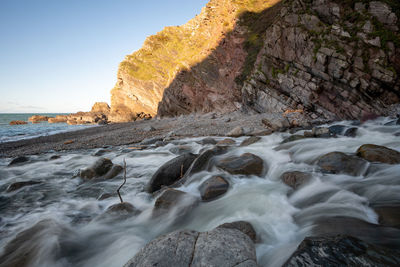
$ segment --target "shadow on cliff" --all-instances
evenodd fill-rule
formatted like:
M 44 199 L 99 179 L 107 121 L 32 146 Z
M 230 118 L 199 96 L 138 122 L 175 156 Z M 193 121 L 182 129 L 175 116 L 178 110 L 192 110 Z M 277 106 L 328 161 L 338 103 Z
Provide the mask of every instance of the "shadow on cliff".
M 263 45 L 266 30 L 280 15 L 280 10 L 283 5 L 282 0 L 274 5 L 258 13 L 250 12 L 243 12 L 240 16 L 233 30 L 226 33 L 217 47 L 211 50 L 209 55 L 202 61 L 193 66 L 188 70 L 183 70 L 179 72 L 169 86 L 164 90 L 163 97 L 158 106 L 157 116 L 176 116 L 182 114 L 188 114 L 194 112 L 209 112 L 213 111 L 222 112 L 229 112 L 238 109 L 241 104 L 241 89 L 245 80 L 248 78 L 254 68 L 257 57 Z

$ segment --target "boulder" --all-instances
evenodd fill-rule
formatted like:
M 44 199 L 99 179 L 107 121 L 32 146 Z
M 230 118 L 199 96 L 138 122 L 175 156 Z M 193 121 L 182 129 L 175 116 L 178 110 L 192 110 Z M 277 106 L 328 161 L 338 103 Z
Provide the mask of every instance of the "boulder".
M 106 211 L 106 213 L 110 214 L 113 213 L 117 213 L 121 214 L 125 213 L 126 214 L 130 214 L 134 215 L 139 213 L 140 211 L 135 208 L 131 203 L 127 202 L 124 202 L 116 204 L 110 206 Z
M 196 155 L 190 153 L 186 153 L 171 160 L 167 162 L 158 169 L 149 182 L 146 188 L 146 192 L 152 193 L 158 190 L 163 186 L 168 186 L 172 184 L 178 180 L 181 179 L 195 159 L 196 159 Z
M 227 138 L 222 140 L 221 140 L 217 142 L 217 145 L 234 145 L 236 142 L 232 139 Z
M 377 206 L 373 207 L 374 211 L 378 214 L 379 218 L 379 223 L 384 226 L 400 228 L 400 205 L 387 205 L 383 206 Z
M 11 161 L 8 165 L 8 166 L 19 165 L 21 164 L 29 161 L 29 158 L 25 156 L 20 156 L 18 157 L 17 157 L 12 160 Z
M 24 125 L 29 124 L 27 122 L 19 120 L 15 120 L 10 122 L 9 121 L 9 125 Z
M 32 116 L 27 120 L 33 123 L 34 123 L 45 122 L 43 121 L 47 122 L 49 118 L 48 116 L 36 115 Z
M 344 132 L 346 128 L 346 126 L 342 125 L 333 125 L 328 128 L 330 133 L 333 135 L 342 135 Z
M 346 235 L 337 235 L 339 236 L 319 237 L 306 237 L 301 243 L 296 250 L 283 265 L 284 267 L 295 266 L 398 266 L 400 263 L 400 253 L 397 251 L 372 245 L 362 241 L 354 237 Z
M 356 237 L 365 242 L 379 246 L 383 246 L 398 249 L 400 248 L 400 229 L 374 224 L 355 218 L 340 216 L 336 216 L 334 217 L 325 217 L 317 219 L 313 224 L 312 233 L 313 236 L 321 236 L 344 235 L 348 235 Z
M 358 128 L 356 127 L 350 127 L 352 128 L 347 129 L 344 134 L 344 136 L 349 137 L 356 137 L 358 130 Z
M 238 126 L 239 127 L 236 127 L 227 133 L 227 136 L 232 137 L 239 137 L 245 134 L 244 129 L 242 127 Z
M 256 253 L 254 244 L 250 238 L 239 230 L 226 228 L 216 228 L 214 230 L 202 233 L 187 230 L 177 231 L 159 237 L 148 244 L 137 253 L 124 267 L 143 266 L 156 266 L 160 267 L 179 266 L 185 267 L 194 266 L 225 266 L 229 267 L 238 266 L 257 266 L 256 259 Z
M 102 176 L 108 173 L 111 169 L 113 165 L 112 161 L 109 159 L 105 158 L 101 158 L 98 160 L 90 167 L 80 171 L 80 177 L 82 178 L 89 179 L 93 179 L 91 178 Z
M 154 206 L 154 211 L 157 212 L 165 212 L 171 209 L 175 208 L 179 206 L 181 208 L 180 213 L 184 213 L 188 211 L 190 207 L 194 207 L 197 203 L 197 198 L 185 192 L 178 190 L 170 188 L 165 189 L 156 200 Z
M 114 164 L 111 168 L 102 178 L 107 179 L 105 180 L 110 179 L 111 179 L 115 177 L 120 173 L 121 173 L 124 168 L 121 166 L 117 164 Z
M 163 141 L 163 138 L 157 137 L 153 138 L 148 138 L 143 140 L 143 141 L 139 144 L 145 146 L 152 145 L 159 141 Z
M 365 144 L 358 148 L 357 153 L 356 151 L 357 155 L 358 156 L 367 160 L 371 162 L 377 162 L 389 164 L 400 164 L 400 152 L 397 151 L 383 146 L 380 146 L 372 144 Z
M 210 137 L 206 138 L 201 140 L 202 141 L 196 142 L 203 145 L 213 145 L 217 144 L 217 141 L 214 139 Z
M 261 158 L 253 154 L 249 153 L 245 153 L 240 156 L 232 156 L 218 161 L 216 166 L 232 174 L 254 175 L 261 176 L 262 174 L 267 168 Z
M 203 201 L 209 201 L 213 200 L 222 195 L 226 193 L 229 188 L 229 182 L 224 179 L 223 177 L 217 176 L 213 176 L 201 184 L 199 188 L 200 194 Z
M 307 138 L 303 135 L 292 135 L 284 139 L 281 143 L 282 144 L 283 144 L 296 141 L 301 140 Z
M 241 147 L 246 146 L 248 146 L 257 142 L 261 140 L 261 137 L 256 136 L 252 136 L 248 138 L 243 141 L 240 145 Z
M 298 171 L 289 171 L 291 172 L 286 172 L 282 174 L 280 178 L 285 184 L 289 186 L 295 190 L 301 186 L 306 183 L 310 180 L 312 176 L 310 173 L 306 173 Z
M 24 187 L 34 185 L 39 184 L 42 182 L 34 181 L 24 181 L 22 182 L 16 182 L 9 185 L 7 189 L 7 192 L 12 192 Z
M 355 176 L 361 175 L 366 165 L 366 161 L 360 158 L 340 152 L 332 152 L 322 156 L 318 159 L 317 164 L 322 170 L 328 173 L 339 174 L 346 174 L 350 175 Z
M 256 233 L 253 227 L 249 222 L 243 221 L 234 221 L 236 222 L 226 223 L 225 223 L 217 227 L 220 228 L 236 229 L 238 230 L 249 236 L 252 241 L 255 242 L 257 238 Z

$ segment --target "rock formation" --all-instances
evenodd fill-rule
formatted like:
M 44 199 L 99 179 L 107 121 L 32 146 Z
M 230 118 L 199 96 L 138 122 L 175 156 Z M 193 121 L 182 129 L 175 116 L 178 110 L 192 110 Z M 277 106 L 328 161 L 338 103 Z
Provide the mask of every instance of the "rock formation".
M 301 111 L 308 118 L 339 119 L 359 118 L 370 113 L 387 115 L 389 106 L 400 102 L 400 84 L 398 76 L 400 72 L 400 46 L 399 27 L 400 3 L 392 0 L 369 1 L 295 0 L 248 1 L 244 0 L 211 0 L 198 16 L 181 26 L 167 27 L 157 34 L 148 38 L 141 49 L 125 58 L 119 67 L 117 83 L 112 91 L 111 114 L 112 121 L 126 121 L 134 119 L 137 113 L 143 112 L 153 115 L 172 116 L 194 112 L 229 112 L 235 110 L 255 112 L 276 112 Z

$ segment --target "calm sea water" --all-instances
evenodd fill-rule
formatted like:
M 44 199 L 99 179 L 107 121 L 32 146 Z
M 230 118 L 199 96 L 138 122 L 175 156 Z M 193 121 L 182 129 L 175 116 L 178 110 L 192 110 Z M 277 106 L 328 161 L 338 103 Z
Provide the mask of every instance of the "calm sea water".
M 6 113 L 0 113 L 0 143 L 19 140 L 24 139 L 32 138 L 40 136 L 48 135 L 62 132 L 71 131 L 93 126 L 94 125 L 69 125 L 65 123 L 57 123 L 51 124 L 47 122 L 43 122 L 35 124 L 28 121 L 28 118 L 34 115 L 43 115 L 51 117 L 55 117 L 57 115 L 67 115 L 63 113 L 50 113 L 42 114 L 20 113 L 16 114 Z M 26 125 L 9 125 L 9 121 L 10 122 L 14 120 L 19 120 L 26 121 L 29 123 Z

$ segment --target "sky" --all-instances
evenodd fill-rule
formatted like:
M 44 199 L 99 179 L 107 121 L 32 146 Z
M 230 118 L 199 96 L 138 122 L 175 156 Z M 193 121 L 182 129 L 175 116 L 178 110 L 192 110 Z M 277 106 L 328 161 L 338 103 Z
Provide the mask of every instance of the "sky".
M 146 37 L 160 31 L 166 26 L 182 25 L 199 13 L 208 0 L 70 0 L 0 0 L 0 113 L 41 113 L 89 111 L 94 102 L 100 101 L 110 103 L 110 91 L 115 84 L 118 65 L 126 55 L 133 53 L 141 47 Z

